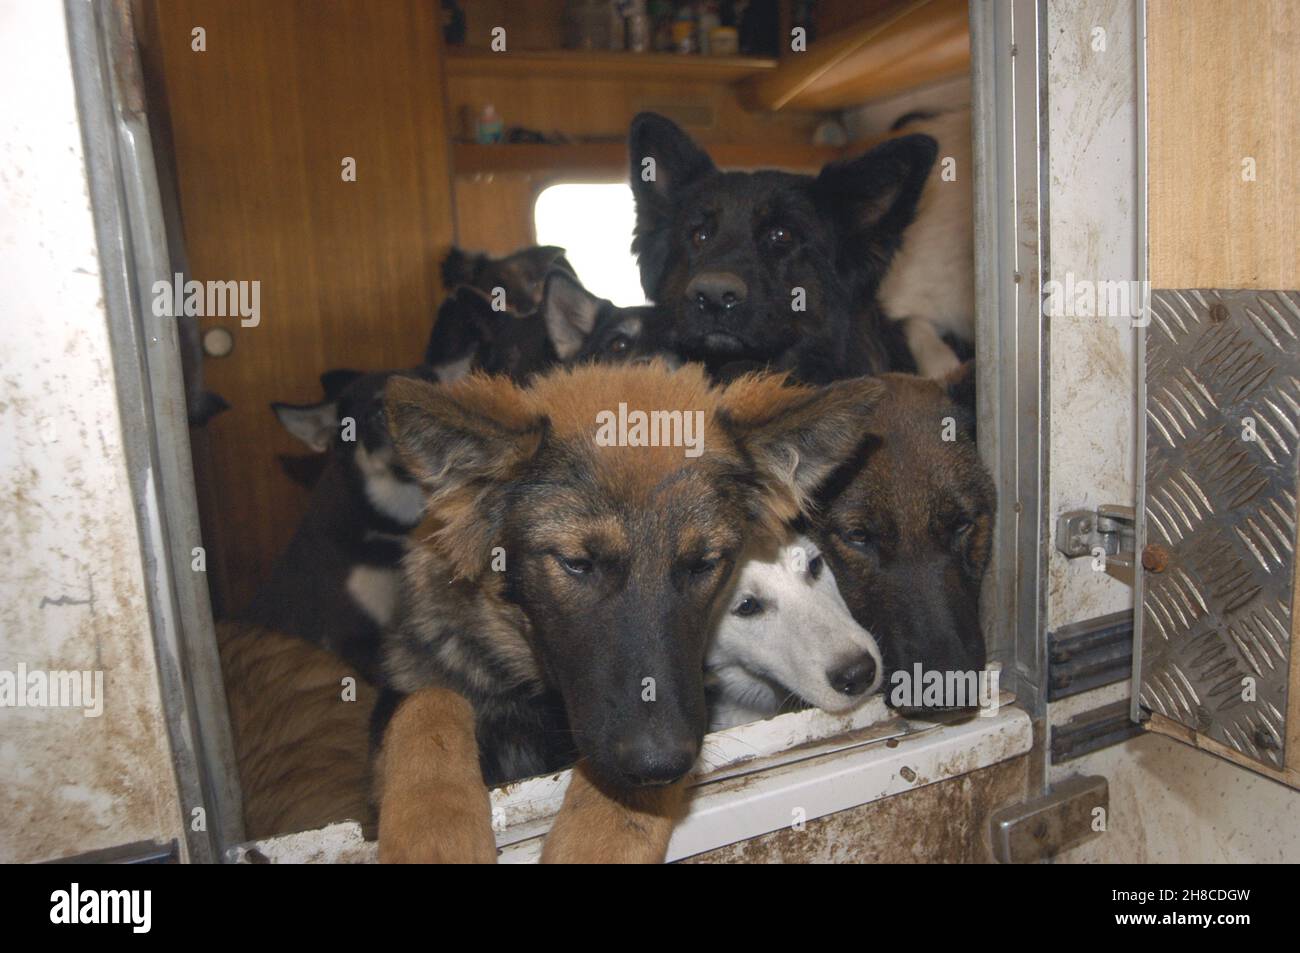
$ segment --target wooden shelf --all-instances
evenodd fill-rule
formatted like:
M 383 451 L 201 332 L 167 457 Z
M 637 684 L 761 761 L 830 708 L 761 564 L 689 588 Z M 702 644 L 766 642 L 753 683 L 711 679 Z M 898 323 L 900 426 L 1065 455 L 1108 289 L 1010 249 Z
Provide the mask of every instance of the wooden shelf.
M 456 143 L 451 147 L 455 175 L 538 173 L 542 175 L 560 174 L 589 176 L 597 180 L 621 180 L 626 178 L 628 166 L 626 143 L 619 141 L 549 145 L 543 144 L 499 144 L 487 145 Z M 863 145 L 854 146 L 847 152 L 838 148 L 801 145 L 760 144 L 717 144 L 704 146 L 720 168 L 739 169 L 773 168 L 799 172 L 814 172 L 830 161 L 863 151 Z
M 447 77 L 481 76 L 512 77 L 533 80 L 557 77 L 595 79 L 632 79 L 639 78 L 732 83 L 778 69 L 776 59 L 749 57 L 717 57 L 655 53 L 606 52 L 565 50 L 491 52 L 485 49 L 448 49 L 445 68 Z
M 746 103 L 761 109 L 831 110 L 852 106 L 908 88 L 955 77 L 970 70 L 968 0 L 900 0 L 882 12 L 811 44 L 808 52 L 785 57 L 776 69 L 742 80 Z

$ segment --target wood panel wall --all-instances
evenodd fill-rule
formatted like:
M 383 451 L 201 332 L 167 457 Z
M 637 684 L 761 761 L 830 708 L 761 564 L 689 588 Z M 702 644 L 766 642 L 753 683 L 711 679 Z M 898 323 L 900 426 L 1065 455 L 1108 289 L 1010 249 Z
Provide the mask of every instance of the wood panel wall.
M 1300 172 L 1295 161 L 1300 142 L 1300 5 L 1292 0 L 1251 0 L 1247 3 L 1224 3 L 1219 0 L 1148 0 L 1148 136 L 1150 276 L 1154 287 L 1289 289 L 1300 288 Z M 1254 159 L 1254 181 L 1242 177 L 1246 159 Z
M 438 263 L 453 239 L 453 223 L 447 138 L 440 76 L 441 22 L 438 4 L 422 0 L 140 0 L 136 18 L 147 69 L 164 87 L 151 90 L 151 108 L 164 104 L 172 131 L 185 239 L 194 279 L 260 281 L 260 325 L 244 328 L 236 318 L 207 318 L 203 326 L 221 325 L 235 336 L 231 355 L 205 361 L 208 388 L 224 396 L 232 407 L 208 424 L 216 524 L 204 528 L 225 554 L 231 579 L 224 605 L 237 608 L 247 601 L 304 512 L 306 493 L 286 476 L 277 457 L 306 452 L 282 429 L 267 406 L 273 401 L 309 402 L 319 399 L 318 375 L 331 367 L 374 369 L 409 366 L 419 361 L 440 294 Z M 356 182 L 342 181 L 343 157 L 356 159 Z M 206 52 L 190 48 L 195 27 L 206 30 Z

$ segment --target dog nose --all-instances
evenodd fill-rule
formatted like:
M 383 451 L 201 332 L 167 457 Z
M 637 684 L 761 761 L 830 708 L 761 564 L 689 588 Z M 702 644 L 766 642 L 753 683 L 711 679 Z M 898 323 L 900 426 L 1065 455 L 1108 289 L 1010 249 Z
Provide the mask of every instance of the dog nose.
M 687 739 L 667 740 L 650 735 L 643 735 L 626 741 L 616 742 L 613 746 L 615 765 L 629 783 L 636 785 L 647 786 L 669 784 L 683 777 L 692 768 L 698 753 L 696 745 Z
M 834 689 L 842 694 L 853 697 L 863 694 L 875 683 L 877 671 L 876 662 L 872 656 L 864 655 L 839 668 L 827 671 L 827 678 Z
M 685 291 L 685 297 L 703 311 L 729 311 L 745 301 L 747 294 L 747 287 L 744 281 L 736 275 L 728 272 L 709 272 L 696 275 L 688 284 Z

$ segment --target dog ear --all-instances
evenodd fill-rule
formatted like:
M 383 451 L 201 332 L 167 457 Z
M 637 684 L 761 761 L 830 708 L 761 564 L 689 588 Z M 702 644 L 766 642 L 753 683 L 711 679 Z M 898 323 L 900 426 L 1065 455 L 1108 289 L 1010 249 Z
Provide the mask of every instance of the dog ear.
M 672 121 L 656 113 L 642 112 L 633 119 L 629 134 L 629 173 L 636 206 L 636 224 L 632 250 L 637 257 L 641 272 L 643 289 L 650 300 L 656 300 L 655 292 L 667 265 L 671 246 L 668 230 L 672 221 L 672 194 L 691 182 L 716 170 L 712 160 Z
M 332 440 L 339 427 L 338 405 L 336 400 L 328 400 L 320 403 L 308 405 L 295 405 L 279 402 L 272 403 L 271 408 L 281 423 L 289 433 L 301 441 L 316 453 L 323 453 L 329 449 Z
M 572 360 L 580 350 L 593 329 L 603 300 L 591 294 L 575 280 L 563 272 L 555 271 L 547 278 L 541 309 L 548 336 L 560 360 L 566 362 Z
M 440 307 L 426 347 L 424 363 L 435 368 L 441 380 L 457 380 L 469 372 L 482 347 L 488 343 L 494 313 L 489 300 L 483 292 L 467 285 L 459 287 Z
M 971 359 L 937 380 L 948 399 L 957 405 L 958 412 L 953 416 L 963 434 L 973 442 L 977 436 L 975 360 Z
M 543 421 L 529 417 L 523 407 L 521 391 L 506 378 L 476 374 L 450 385 L 439 385 L 411 377 L 394 376 L 385 388 L 385 406 L 389 428 L 396 448 L 406 467 L 434 494 L 465 485 L 502 478 L 537 449 Z
M 875 266 L 877 278 L 898 246 L 903 231 L 911 222 L 938 150 L 937 141 L 928 135 L 914 134 L 888 140 L 856 159 L 833 163 L 822 169 L 813 186 L 815 201 L 823 214 L 836 223 L 840 236 L 839 266 L 846 271 L 860 269 L 864 260 Z
M 558 261 L 564 261 L 565 249 L 557 246 L 535 246 L 515 253 L 497 263 L 498 276 L 506 290 L 509 309 L 521 316 L 531 315 L 540 304 L 543 292 L 542 285 L 547 274 Z
M 671 192 L 715 170 L 713 162 L 678 125 L 665 117 L 652 112 L 642 112 L 632 119 L 629 135 L 630 182 L 639 200 L 644 195 L 668 196 Z
M 401 462 L 428 492 L 432 509 L 441 525 L 437 535 L 458 576 L 475 577 L 488 569 L 490 549 L 500 530 L 500 507 L 491 504 L 491 488 L 509 479 L 539 450 L 548 425 L 544 417 L 533 416 L 526 408 L 522 391 L 505 377 L 477 374 L 445 386 L 407 377 L 392 377 L 385 388 L 385 409 L 389 430 Z
M 347 387 L 360 378 L 365 376 L 365 372 L 352 369 L 331 369 L 321 374 L 319 378 L 326 400 L 336 401 Z
M 940 381 L 951 401 L 974 414 L 976 407 L 976 376 L 975 361 L 972 359 L 965 362 L 941 378 Z
M 844 380 L 819 389 L 785 386 L 783 376 L 751 375 L 729 384 L 719 399 L 726 424 L 754 464 L 758 494 L 754 507 L 756 519 L 772 533 L 796 519 L 819 486 L 842 464 L 852 456 L 866 437 L 866 421 L 885 393 L 885 384 L 871 378 Z
M 486 256 L 468 254 L 459 248 L 452 246 L 442 263 L 441 271 L 444 290 L 450 292 L 460 285 L 471 284 L 482 260 Z

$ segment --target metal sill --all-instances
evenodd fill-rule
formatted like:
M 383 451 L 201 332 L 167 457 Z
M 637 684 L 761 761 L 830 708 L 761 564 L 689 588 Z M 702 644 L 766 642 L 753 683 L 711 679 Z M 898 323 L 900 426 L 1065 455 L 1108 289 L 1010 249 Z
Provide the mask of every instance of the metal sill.
M 1032 721 L 1007 693 L 995 713 L 949 722 L 929 722 L 904 718 L 886 709 L 879 697 L 851 715 L 839 717 L 816 711 L 796 712 L 709 735 L 689 814 L 674 834 L 667 860 L 677 860 L 787 827 L 797 816 L 810 820 L 953 778 L 1029 752 L 1032 745 Z M 501 863 L 531 863 L 539 859 L 542 840 L 560 803 L 568 778 L 568 771 L 515 783 L 492 792 L 492 807 L 501 829 L 497 836 Z M 348 821 L 319 830 L 266 839 L 232 848 L 227 859 L 248 863 L 368 863 L 376 860 L 376 844 L 364 841 L 358 823 Z

